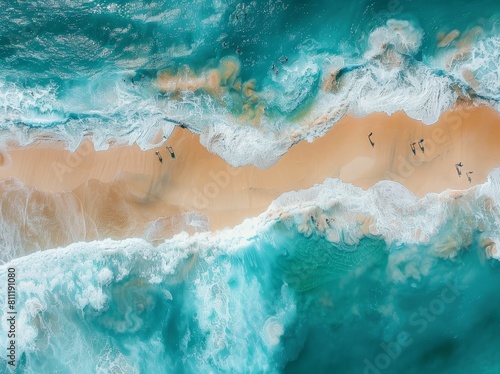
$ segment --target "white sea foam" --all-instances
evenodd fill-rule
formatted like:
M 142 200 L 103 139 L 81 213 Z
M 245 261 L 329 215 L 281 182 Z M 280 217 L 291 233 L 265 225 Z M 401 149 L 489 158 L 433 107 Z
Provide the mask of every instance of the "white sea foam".
M 499 220 L 498 209 L 500 202 L 500 169 L 494 169 L 486 183 L 466 191 L 447 191 L 440 194 L 430 194 L 419 200 L 405 188 L 397 183 L 388 181 L 380 182 L 365 192 L 359 188 L 345 184 L 337 180 L 326 180 L 325 183 L 308 190 L 285 194 L 274 202 L 271 207 L 283 212 L 283 206 L 297 204 L 297 210 L 307 217 L 312 214 L 315 218 L 307 220 L 308 229 L 314 232 L 322 232 L 328 238 L 330 232 L 338 230 L 342 232 L 356 233 L 355 241 L 366 235 L 373 235 L 381 237 L 390 245 L 429 245 L 437 256 L 452 257 L 462 248 L 467 246 L 473 233 L 481 228 L 483 240 L 489 240 L 497 247 L 500 243 L 495 239 L 499 234 Z M 322 209 L 321 214 L 316 213 L 315 206 Z M 297 216 L 292 209 L 291 215 L 297 220 Z M 336 233 L 335 238 L 343 237 Z M 297 223 L 305 221 L 302 217 Z M 323 223 L 328 218 L 328 224 Z
M 107 311 L 110 302 L 104 291 L 111 286 L 105 282 L 114 277 L 117 291 L 112 294 L 115 305 L 127 304 L 124 318 L 104 315 L 101 321 L 109 331 L 119 334 L 135 333 L 151 322 L 143 320 L 142 312 L 147 311 L 150 298 L 143 297 L 143 293 L 148 291 L 147 285 L 175 285 L 189 276 L 193 264 L 192 257 L 196 251 L 203 252 L 204 261 L 209 261 L 213 254 L 219 252 L 221 237 L 204 234 L 207 240 L 202 247 L 190 237 L 180 235 L 168 244 L 163 244 L 156 248 L 141 239 L 128 239 L 121 241 L 106 240 L 98 242 L 72 244 L 67 247 L 35 253 L 27 257 L 11 261 L 7 267 L 15 267 L 18 276 L 16 285 L 19 316 L 17 331 L 20 337 L 17 341 L 17 355 L 44 350 L 44 342 L 50 340 L 50 344 L 57 345 L 63 344 L 65 336 L 71 336 L 73 343 L 65 355 L 79 361 L 80 369 L 91 370 L 94 360 L 102 358 L 99 352 L 89 352 L 89 345 L 81 335 L 73 317 L 74 313 L 91 319 Z M 198 316 L 200 328 L 210 331 L 205 357 L 198 357 L 199 362 L 206 363 L 217 357 L 216 353 L 224 349 L 251 349 L 246 339 L 241 339 L 226 347 L 226 330 L 235 317 L 245 321 L 246 304 L 233 300 L 230 307 L 227 295 L 230 289 L 217 289 L 226 286 L 232 272 L 214 269 L 215 273 L 201 273 L 202 281 L 191 284 L 201 301 L 207 296 L 207 302 L 199 304 Z M 256 302 L 263 299 L 255 298 L 252 329 L 242 324 L 238 337 L 245 337 L 264 323 L 268 317 L 265 306 Z M 251 367 L 252 363 L 221 360 L 217 363 L 222 367 Z M 6 314 L 4 310 L 0 331 L 4 333 L 8 330 Z M 261 285 L 255 281 L 248 291 L 257 296 Z M 124 267 L 133 277 L 120 279 Z M 170 292 L 164 293 L 166 302 L 174 300 L 174 296 Z M 0 274 L 6 274 L 7 266 L 0 266 Z M 0 347 L 5 350 L 6 340 L 1 340 Z M 2 295 L 7 295 L 3 284 L 0 288 Z M 216 321 L 210 314 L 210 309 L 217 314 Z M 50 312 L 45 314 L 48 299 Z M 60 328 L 64 328 L 64 334 L 57 333 Z M 107 363 L 99 361 L 99 367 Z M 60 304 L 56 306 L 52 297 Z M 154 345 L 155 337 L 149 343 Z M 130 354 L 136 354 L 135 347 Z M 241 285 L 246 283 L 240 278 Z M 146 282 L 137 282 L 143 278 Z M 108 264 L 104 269 L 101 264 Z M 72 311 L 65 314 L 64 310 Z M 262 360 L 267 360 L 263 354 Z
M 209 231 L 209 222 L 207 217 L 201 214 L 190 212 L 185 212 L 176 216 L 162 217 L 150 222 L 144 231 L 142 238 L 151 243 L 162 241 L 175 235 L 181 232 L 187 232 L 191 234 L 197 232 Z
M 365 55 L 368 60 L 381 55 L 389 48 L 393 48 L 397 53 L 405 55 L 415 55 L 420 49 L 422 42 L 423 32 L 408 21 L 391 19 L 386 22 L 386 24 L 373 30 L 369 36 L 369 48 Z
M 170 106 L 154 96 L 155 92 L 149 86 L 122 82 L 120 74 L 109 78 L 97 77 L 63 90 L 56 83 L 51 83 L 46 86 L 25 87 L 11 82 L 0 82 L 0 113 L 2 120 L 0 139 L 9 140 L 13 138 L 23 145 L 29 144 L 44 136 L 48 135 L 55 140 L 62 140 L 68 144 L 69 149 L 75 150 L 85 136 L 91 136 L 97 150 L 108 149 L 110 140 L 116 139 L 119 144 L 131 144 L 136 143 L 145 150 L 156 145 L 154 139 L 159 131 L 169 136 L 175 125 L 166 119 Z
M 402 110 L 412 118 L 420 120 L 426 124 L 431 124 L 436 122 L 444 111 L 451 108 L 457 98 L 457 94 L 449 88 L 451 83 L 449 78 L 436 76 L 430 69 L 422 65 L 416 64 L 397 74 L 397 76 L 383 79 L 381 74 L 376 74 L 380 67 L 374 64 L 366 70 L 362 69 L 353 76 L 348 78 L 349 85 L 352 89 L 349 93 L 349 99 L 350 107 L 357 116 L 364 116 L 376 112 L 384 112 L 390 115 L 398 111 Z
M 472 84 L 477 92 L 487 98 L 486 103 L 498 109 L 500 96 L 498 55 L 499 37 L 495 36 L 481 40 L 473 46 L 468 56 L 453 64 L 448 75 L 436 61 L 431 61 L 432 67 L 413 58 L 420 48 L 423 35 L 421 30 L 408 21 L 390 20 L 369 34 L 365 53 L 360 57 L 315 54 L 315 49 L 301 46 L 296 56 L 285 64 L 278 64 L 279 75 L 269 71 L 267 78 L 257 84 L 261 89 L 256 95 L 265 109 L 258 128 L 240 124 L 241 119 L 221 104 L 221 98 L 201 92 L 182 92 L 179 98 L 173 99 L 160 93 L 150 78 L 131 80 L 136 72 L 124 70 L 120 73 L 104 72 L 87 80 L 77 81 L 63 87 L 56 83 L 31 87 L 3 80 L 0 83 L 0 98 L 1 140 L 17 139 L 24 146 L 46 135 L 65 141 L 71 150 L 75 150 L 86 135 L 92 137 L 96 150 L 106 149 L 111 141 L 121 144 L 137 143 L 144 150 L 158 145 L 159 131 L 168 137 L 177 123 L 185 124 L 194 132 L 200 134 L 202 144 L 234 166 L 253 164 L 263 168 L 271 166 L 296 142 L 320 136 L 348 112 L 360 117 L 376 112 L 392 113 L 402 110 L 410 116 L 427 124 L 435 123 L 442 113 L 453 106 L 457 99 L 456 82 L 460 82 L 462 89 Z M 338 87 L 332 92 L 317 90 L 333 71 L 338 73 Z M 464 75 L 465 70 L 471 72 L 477 83 L 471 82 L 470 75 Z M 231 95 L 225 95 L 222 100 L 231 100 Z
M 318 82 L 320 70 L 316 62 L 316 58 L 310 58 L 304 54 L 300 54 L 293 63 L 280 65 L 276 68 L 279 72 L 277 75 L 272 69 L 269 73 L 272 84 L 267 84 L 261 94 L 269 106 L 274 107 L 286 114 L 292 113 L 300 107 L 312 94 Z
M 500 98 L 500 65 L 498 61 L 500 60 L 500 36 L 488 37 L 478 41 L 472 48 L 468 58 L 460 60 L 453 64 L 451 72 L 457 79 L 468 85 L 472 85 L 478 94 L 483 95 L 489 98 L 494 98 L 498 102 Z M 467 71 L 472 72 L 472 77 L 467 77 Z
M 238 256 L 252 246 L 271 255 L 284 249 L 280 241 L 312 236 L 319 239 L 348 254 L 363 251 L 363 246 L 355 247 L 365 237 L 385 241 L 390 251 L 387 269 L 394 282 L 406 282 L 430 273 L 433 257 L 454 258 L 461 249 L 470 247 L 473 236 L 477 234 L 478 255 L 499 259 L 500 231 L 500 168 L 491 172 L 487 182 L 465 191 L 446 191 L 440 194 L 429 194 L 420 200 L 396 182 L 381 182 L 366 191 L 335 179 L 327 179 L 324 183 L 302 191 L 286 193 L 272 203 L 266 212 L 230 230 L 177 235 L 155 247 L 142 239 L 106 240 L 87 243 L 75 243 L 68 246 L 34 253 L 0 266 L 0 276 L 4 276 L 10 266 L 16 269 L 18 302 L 20 308 L 18 354 L 40 351 L 46 339 L 60 339 L 51 332 L 64 326 L 66 334 L 80 341 L 79 330 L 71 312 L 54 315 L 52 309 L 68 308 L 82 318 L 98 318 L 105 328 L 117 334 L 135 333 L 145 327 L 144 315 L 153 299 L 141 296 L 152 287 L 168 287 L 159 293 L 167 303 L 178 299 L 173 291 L 176 285 L 188 279 L 186 292 L 194 297 L 198 327 L 207 338 L 205 348 L 196 361 L 200 365 L 209 362 L 227 370 L 254 366 L 256 362 L 240 362 L 224 359 L 224 352 L 243 352 L 242 357 L 251 357 L 265 367 L 273 351 L 279 348 L 283 333 L 296 314 L 295 296 L 286 283 L 282 284 L 281 293 L 270 306 L 261 295 L 264 285 L 239 267 L 244 265 L 239 261 L 232 261 L 227 254 Z M 68 357 L 84 357 L 91 366 L 98 352 L 87 352 L 88 344 L 82 341 L 68 352 Z M 110 294 L 117 309 L 126 301 L 130 307 L 124 315 L 105 314 L 110 306 Z M 235 294 L 252 298 L 252 319 L 246 318 L 248 305 Z M 346 267 L 341 256 L 327 263 L 340 271 Z M 250 355 L 248 341 L 263 348 Z M 5 333 L 7 326 L 4 314 L 0 333 Z M 0 298 L 6 294 L 4 282 L 0 287 Z M 6 349 L 4 341 L 0 340 L 0 349 Z M 109 294 L 109 287 L 114 287 L 115 292 Z M 260 331 L 256 340 L 254 331 Z
M 53 346 L 64 346 L 65 356 L 73 359 L 79 370 L 90 372 L 94 370 L 94 360 L 102 360 L 105 356 L 91 350 L 95 347 L 88 343 L 72 318 L 73 313 L 83 315 L 85 310 L 92 310 L 94 314 L 105 311 L 108 306 L 103 290 L 107 286 L 103 280 L 111 278 L 109 272 L 116 276 L 120 271 L 119 266 L 131 267 L 144 265 L 150 271 L 154 271 L 156 261 L 163 261 L 175 267 L 185 254 L 174 253 L 164 254 L 168 257 L 158 256 L 152 246 L 141 240 L 126 240 L 118 242 L 107 241 L 91 243 L 77 243 L 63 249 L 34 253 L 30 261 L 16 260 L 9 265 L 15 267 L 17 273 L 16 286 L 18 319 L 17 324 L 17 353 L 19 358 L 23 353 L 44 352 L 49 344 Z M 108 258 L 108 272 L 98 265 L 106 262 Z M 122 357 L 121 368 L 125 368 L 128 360 Z M 141 253 L 139 261 L 134 261 L 135 253 Z M 5 349 L 6 340 L 1 340 L 0 345 Z M 121 360 L 113 354 L 113 363 Z M 0 274 L 8 269 L 4 266 L 0 268 Z M 8 326 L 2 325 L 2 332 L 6 332 Z M 105 362 L 100 361 L 99 367 L 106 366 Z M 71 339 L 71 344 L 67 344 L 66 339 Z M 119 255 L 113 259 L 113 254 Z M 162 272 L 164 280 L 166 274 Z M 3 311 L 3 317 L 7 316 Z
M 264 115 L 262 130 L 235 125 L 226 121 L 212 122 L 204 130 L 198 129 L 202 134 L 202 144 L 234 166 L 253 164 L 259 167 L 270 167 L 296 142 L 302 139 L 312 141 L 315 137 L 323 135 L 332 125 L 349 112 L 357 116 L 365 116 L 375 112 L 384 112 L 390 115 L 401 110 L 405 112 L 411 117 L 427 124 L 435 123 L 443 112 L 451 108 L 459 96 L 452 87 L 454 82 L 452 77 L 439 74 L 423 63 L 413 60 L 411 56 L 419 51 L 423 32 L 406 21 L 389 20 L 386 25 L 373 31 L 370 41 L 370 48 L 365 55 L 365 60 L 358 61 L 360 66 L 342 75 L 340 79 L 340 88 L 335 92 L 321 92 L 315 97 L 312 107 L 295 123 L 288 123 L 286 127 Z M 270 106 L 284 113 L 290 113 L 297 109 L 310 94 L 318 80 L 320 64 L 324 74 L 347 67 L 344 60 L 339 56 L 315 55 L 311 57 L 302 52 L 292 65 L 279 65 L 279 75 L 271 73 L 272 84 L 268 84 L 260 94 Z M 279 128 L 280 132 L 273 130 Z
M 411 58 L 420 48 L 422 32 L 406 21 L 389 20 L 386 25 L 373 31 L 369 39 L 370 48 L 365 54 L 365 59 L 357 61 L 358 67 L 342 74 L 337 80 L 337 88 L 335 92 L 319 94 L 311 111 L 301 121 L 302 126 L 312 123 L 318 124 L 318 118 L 324 118 L 326 113 L 335 113 L 330 122 L 330 126 L 349 111 L 358 116 L 365 116 L 375 112 L 384 112 L 390 115 L 398 111 L 403 111 L 411 117 L 427 124 L 435 123 L 443 112 L 452 107 L 458 96 L 452 88 L 453 81 L 451 77 L 439 74 L 423 63 Z M 326 56 L 324 60 L 324 81 L 328 79 L 329 72 L 340 72 L 350 67 L 338 56 Z
M 283 326 L 273 317 L 270 317 L 266 322 L 264 326 L 263 336 L 264 340 L 267 344 L 271 346 L 275 346 L 279 344 L 280 339 L 284 332 Z
M 251 127 L 230 125 L 224 122 L 210 124 L 200 135 L 200 142 L 210 151 L 219 155 L 233 166 L 241 166 L 252 164 L 261 168 L 267 168 L 276 163 L 279 159 L 289 148 L 292 144 L 292 142 L 287 134 L 279 135 L 273 132 Z
M 108 284 L 112 281 L 113 277 L 113 274 L 111 270 L 105 267 L 106 268 L 102 268 L 98 274 L 97 278 L 99 282 L 99 283 L 104 285 Z

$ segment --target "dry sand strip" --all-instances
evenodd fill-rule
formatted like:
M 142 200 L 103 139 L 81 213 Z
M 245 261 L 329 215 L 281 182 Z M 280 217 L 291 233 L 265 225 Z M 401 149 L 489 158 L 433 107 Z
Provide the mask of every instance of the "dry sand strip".
M 308 188 L 329 178 L 338 178 L 366 189 L 381 180 L 393 180 L 402 184 L 419 196 L 448 189 L 465 189 L 485 181 L 490 170 L 500 165 L 500 115 L 489 107 L 478 107 L 447 112 L 433 126 L 426 126 L 400 112 L 393 115 L 373 114 L 364 118 L 345 117 L 324 136 L 311 143 L 303 141 L 293 147 L 271 168 L 262 170 L 252 166 L 233 168 L 218 156 L 210 153 L 199 143 L 199 137 L 179 127 L 163 147 L 142 152 L 137 146 L 111 148 L 107 151 L 94 151 L 90 141 L 84 142 L 74 154 L 64 149 L 61 144 L 45 142 L 22 148 L 11 145 L 3 150 L 3 165 L 0 169 L 0 178 L 15 177 L 47 196 L 56 192 L 69 191 L 79 199 L 81 209 L 93 227 L 82 240 L 89 240 L 107 236 L 117 238 L 142 235 L 147 223 L 161 217 L 177 215 L 183 212 L 198 212 L 208 216 L 212 231 L 235 225 L 266 210 L 272 200 L 287 191 Z M 463 162 L 462 177 L 458 176 L 455 163 Z M 164 146 L 170 144 L 176 153 L 174 160 Z M 423 153 L 417 143 L 422 139 L 424 149 Z M 155 151 L 160 152 L 164 162 L 159 161 Z M 471 171 L 471 182 L 465 174 Z M 410 147 L 414 142 L 415 155 Z

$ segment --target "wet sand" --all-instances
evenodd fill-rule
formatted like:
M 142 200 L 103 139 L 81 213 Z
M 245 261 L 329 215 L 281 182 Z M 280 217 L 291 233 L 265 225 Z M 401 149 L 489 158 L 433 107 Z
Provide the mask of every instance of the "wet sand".
M 58 199 L 59 193 L 74 197 L 86 221 L 85 232 L 80 240 L 101 239 L 105 237 L 120 238 L 143 235 L 148 223 L 162 217 L 177 217 L 185 212 L 198 212 L 208 217 L 212 231 L 233 226 L 266 210 L 272 200 L 287 191 L 308 188 L 329 178 L 338 178 L 366 189 L 381 180 L 394 180 L 404 185 L 418 196 L 450 189 L 465 189 L 485 181 L 490 170 L 500 165 L 500 116 L 491 108 L 480 107 L 446 112 L 435 125 L 426 126 L 400 112 L 393 115 L 373 114 L 364 118 L 345 117 L 323 136 L 311 143 L 304 141 L 297 144 L 269 169 L 259 169 L 252 166 L 233 168 L 218 156 L 210 153 L 199 143 L 199 136 L 178 127 L 162 147 L 142 152 L 138 146 L 112 148 L 107 151 L 94 151 L 90 141 L 84 142 L 74 154 L 64 149 L 62 144 L 46 142 L 23 148 L 12 145 L 3 147 L 1 156 L 0 179 L 14 177 L 33 187 L 46 199 Z M 155 233 L 156 237 L 171 236 L 173 230 L 170 226 Z M 416 155 L 411 151 L 410 143 L 423 139 L 424 153 L 415 143 Z M 458 161 L 463 163 L 462 176 L 458 177 L 455 165 Z M 172 145 L 176 158 L 171 158 L 164 145 Z M 164 163 L 159 162 L 156 151 L 160 152 Z M 368 137 L 369 132 L 375 145 L 371 146 Z M 465 174 L 472 171 L 470 183 Z M 53 243 L 61 246 L 69 243 Z

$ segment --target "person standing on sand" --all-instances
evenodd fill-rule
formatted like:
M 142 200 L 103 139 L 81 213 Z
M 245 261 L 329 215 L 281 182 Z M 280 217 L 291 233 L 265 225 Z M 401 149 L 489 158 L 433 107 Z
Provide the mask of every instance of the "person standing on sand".
M 159 152 L 160 151 L 156 151 L 155 153 L 158 157 L 159 160 L 162 164 L 163 160 L 162 157 Z
M 410 147 L 414 155 L 416 155 L 416 150 L 415 146 L 416 142 L 412 142 L 414 143 L 410 143 Z
M 421 148 L 422 153 L 424 153 L 424 146 L 422 144 L 424 141 L 424 139 L 421 139 L 418 143 L 420 150 Z
M 170 146 L 166 146 L 167 151 L 168 151 L 173 159 L 175 159 L 175 154 L 173 148 Z
M 371 137 L 373 133 L 371 131 L 370 134 L 369 133 L 368 138 L 372 147 L 373 148 L 375 144 L 371 139 Z
M 462 173 L 461 171 L 461 167 L 463 167 L 463 166 L 462 162 L 458 162 L 460 163 L 455 164 L 456 169 L 459 177 L 460 177 Z
M 470 183 L 471 183 L 471 179 L 470 174 L 474 174 L 472 173 L 474 172 L 470 171 L 466 173 L 467 178 L 469 182 Z

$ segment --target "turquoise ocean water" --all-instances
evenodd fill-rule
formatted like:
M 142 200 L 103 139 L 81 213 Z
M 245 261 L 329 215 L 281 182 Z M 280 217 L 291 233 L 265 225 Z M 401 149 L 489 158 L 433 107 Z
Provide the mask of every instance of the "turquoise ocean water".
M 0 373 L 199 373 L 238 372 L 331 373 L 499 373 L 500 302 L 498 298 L 500 227 L 500 175 L 494 170 L 488 182 L 459 196 L 430 194 L 419 201 L 399 185 L 385 181 L 365 192 L 334 179 L 305 191 L 287 193 L 272 204 L 267 213 L 230 230 L 214 233 L 180 234 L 155 247 L 141 239 L 80 243 L 23 256 L 9 248 L 22 228 L 0 221 L 2 261 L 0 268 Z M 154 146 L 153 136 L 161 129 L 167 136 L 177 124 L 201 134 L 202 143 L 234 166 L 251 163 L 264 168 L 270 166 L 296 141 L 320 136 L 348 111 L 356 115 L 403 110 L 430 125 L 461 96 L 500 110 L 500 3 L 496 1 L 246 1 L 11 1 L 0 2 L 0 139 L 28 144 L 45 135 L 65 141 L 74 150 L 85 136 L 91 136 L 97 148 L 104 150 L 113 139 L 122 144 L 138 143 L 144 149 Z M 8 365 L 7 275 L 15 268 L 17 293 L 16 369 Z M 460 34 L 441 48 L 437 39 L 455 30 Z
M 0 133 L 3 139 L 14 137 L 23 144 L 30 143 L 46 132 L 76 148 L 84 135 L 92 134 L 97 148 L 106 148 L 110 138 L 126 144 L 136 142 L 145 149 L 153 146 L 153 138 L 161 128 L 168 136 L 175 124 L 181 123 L 201 134 L 205 145 L 234 165 L 253 163 L 267 168 L 296 141 L 321 135 L 348 111 L 360 115 L 378 111 L 393 112 L 403 109 L 412 117 L 431 123 L 461 95 L 498 108 L 500 96 L 498 64 L 500 5 L 495 1 L 391 1 L 326 2 L 258 1 L 244 2 L 224 1 L 166 2 L 60 1 L 7 1 L 1 21 L 0 40 L 0 110 L 3 118 Z M 203 83 L 214 69 L 222 74 L 216 88 L 209 89 Z M 461 34 L 445 46 L 439 49 L 437 38 L 456 30 Z M 253 144 L 257 151 L 242 155 L 234 145 L 243 141 Z M 166 73 L 185 84 L 160 83 Z M 186 82 L 197 77 L 199 82 L 187 90 Z M 213 139 L 236 139 L 220 146 Z M 316 123 L 325 113 L 330 113 L 326 122 Z M 266 151 L 268 160 L 259 160 L 258 154 Z M 242 89 L 250 81 L 252 90 Z
M 433 194 L 419 200 L 401 186 L 392 182 L 383 182 L 366 191 L 334 179 L 305 191 L 287 193 L 274 202 L 266 213 L 230 230 L 215 233 L 181 234 L 155 247 L 141 239 L 79 243 L 18 258 L 2 266 L 0 274 L 6 280 L 9 267 L 15 269 L 17 288 L 17 373 L 172 373 L 240 372 L 437 373 L 497 373 L 500 369 L 497 351 L 500 328 L 499 302 L 497 295 L 500 273 L 499 256 L 493 247 L 499 245 L 500 173 L 495 170 L 486 184 L 475 187 L 457 199 L 457 195 Z M 7 334 L 5 309 L 0 333 Z M 0 291 L 6 295 L 4 282 Z

